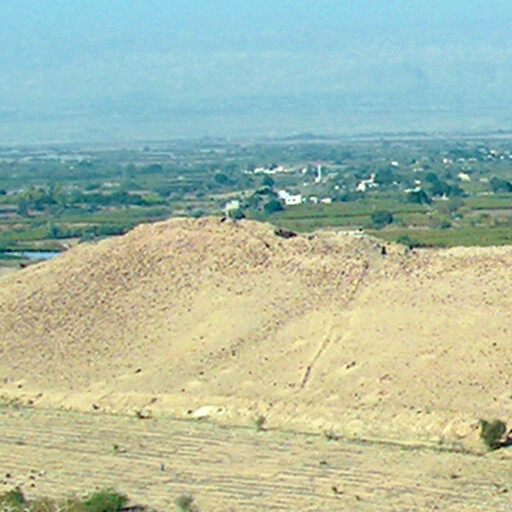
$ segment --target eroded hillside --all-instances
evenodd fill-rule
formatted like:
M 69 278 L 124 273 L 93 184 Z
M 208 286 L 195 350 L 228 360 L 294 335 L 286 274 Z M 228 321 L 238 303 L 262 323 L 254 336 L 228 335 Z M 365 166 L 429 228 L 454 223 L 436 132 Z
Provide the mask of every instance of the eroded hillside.
M 467 443 L 474 439 L 478 418 L 512 419 L 510 324 L 512 313 L 511 278 L 512 248 L 407 251 L 401 246 L 389 246 L 383 256 L 379 242 L 365 237 L 327 232 L 287 239 L 277 236 L 270 226 L 247 221 L 234 223 L 211 219 L 178 219 L 138 227 L 127 235 L 92 245 L 81 245 L 51 261 L 5 276 L 0 281 L 1 369 L 3 397 L 33 401 L 34 405 L 61 406 L 90 410 L 195 416 L 209 415 L 216 421 L 246 423 L 265 416 L 266 425 L 337 432 L 351 436 L 430 442 Z

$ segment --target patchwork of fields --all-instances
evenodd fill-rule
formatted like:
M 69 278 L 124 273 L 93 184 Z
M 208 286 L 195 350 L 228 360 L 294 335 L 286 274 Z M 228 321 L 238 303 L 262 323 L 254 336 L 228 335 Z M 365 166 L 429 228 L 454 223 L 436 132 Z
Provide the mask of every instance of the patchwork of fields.
M 87 147 L 0 149 L 0 259 L 9 259 L 9 251 L 28 250 L 64 250 L 78 243 L 124 233 L 140 223 L 181 216 L 192 217 L 229 215 L 233 217 L 269 221 L 279 227 L 304 232 L 327 228 L 352 230 L 361 229 L 387 240 L 417 246 L 451 247 L 461 245 L 504 245 L 512 242 L 512 152 L 509 142 L 503 138 L 446 140 L 434 139 L 393 141 L 277 140 L 244 142 L 212 141 L 179 141 L 129 148 L 91 148 Z M 287 200 L 295 197 L 293 205 Z

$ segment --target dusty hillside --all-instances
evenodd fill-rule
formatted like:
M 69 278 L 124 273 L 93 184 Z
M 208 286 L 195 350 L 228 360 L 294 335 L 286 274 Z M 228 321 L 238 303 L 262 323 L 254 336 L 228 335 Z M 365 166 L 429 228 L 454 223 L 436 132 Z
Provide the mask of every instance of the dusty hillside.
M 51 261 L 0 278 L 1 371 L 4 397 L 18 396 L 42 405 L 58 405 L 89 409 L 213 416 L 218 421 L 250 422 L 262 414 L 269 425 L 337 431 L 347 435 L 439 442 L 465 442 L 474 437 L 475 419 L 484 418 L 512 420 L 511 278 L 512 248 L 406 252 L 402 246 L 388 247 L 388 255 L 381 256 L 379 243 L 364 237 L 332 233 L 282 239 L 268 226 L 251 222 L 229 223 L 215 219 L 176 220 L 140 227 L 122 237 L 76 248 Z

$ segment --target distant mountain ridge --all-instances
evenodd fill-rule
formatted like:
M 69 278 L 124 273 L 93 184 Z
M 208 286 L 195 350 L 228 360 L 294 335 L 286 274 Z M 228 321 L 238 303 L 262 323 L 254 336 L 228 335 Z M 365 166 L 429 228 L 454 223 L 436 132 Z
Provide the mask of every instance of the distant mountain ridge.
M 414 94 L 380 95 L 369 99 L 366 95 L 326 93 L 291 95 L 268 95 L 192 100 L 181 102 L 140 93 L 74 102 L 62 102 L 58 105 L 37 108 L 15 107 L 0 109 L 0 137 L 4 143 L 19 141 L 30 142 L 103 142 L 182 138 L 256 136 L 280 137 L 302 132 L 314 133 L 323 136 L 341 136 L 380 132 L 469 132 L 492 131 L 512 128 L 512 112 L 505 98 L 490 99 L 484 104 L 478 98 L 454 103 L 440 95 L 430 95 L 428 102 Z

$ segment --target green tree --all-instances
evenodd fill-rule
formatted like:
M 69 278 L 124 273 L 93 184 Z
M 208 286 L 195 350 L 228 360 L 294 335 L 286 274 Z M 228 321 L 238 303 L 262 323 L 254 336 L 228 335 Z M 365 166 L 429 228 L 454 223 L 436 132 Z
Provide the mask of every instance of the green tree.
M 444 195 L 449 196 L 451 193 L 452 188 L 447 182 L 440 180 L 437 181 L 431 185 L 430 189 L 430 193 L 434 196 L 442 196 Z
M 220 185 L 225 185 L 229 183 L 229 177 L 225 174 L 221 173 L 217 173 L 214 177 L 215 182 Z
M 501 192 L 505 192 L 509 193 L 512 192 L 512 184 L 509 182 L 505 180 L 496 177 L 494 177 L 490 179 L 490 184 L 492 192 L 496 193 Z
M 241 208 L 237 208 L 235 209 L 229 210 L 227 214 L 229 218 L 233 219 L 234 220 L 239 220 L 245 218 L 245 215 L 242 209 Z
M 269 175 L 265 175 L 262 181 L 262 186 L 264 187 L 273 188 L 275 184 L 275 183 L 274 179 L 270 176 Z
M 397 177 L 393 169 L 389 168 L 384 168 L 377 171 L 374 178 L 375 183 L 382 185 L 391 185 L 395 181 L 397 181 Z
M 417 191 L 409 192 L 406 197 L 406 201 L 409 203 L 418 204 L 430 204 L 431 200 L 424 190 L 419 190 Z
M 18 199 L 17 206 L 17 214 L 21 216 L 27 216 L 29 213 L 29 203 L 26 197 L 22 196 L 21 195 Z
M 56 224 L 50 223 L 48 227 L 48 238 L 52 239 L 56 239 L 60 237 L 62 234 L 60 227 Z
M 281 202 L 276 199 L 272 199 L 266 203 L 265 204 L 263 208 L 265 213 L 268 215 L 284 210 L 284 208 Z
M 388 211 L 384 210 L 378 210 L 373 212 L 371 218 L 372 223 L 375 228 L 380 229 L 392 223 L 394 219 L 392 213 Z

